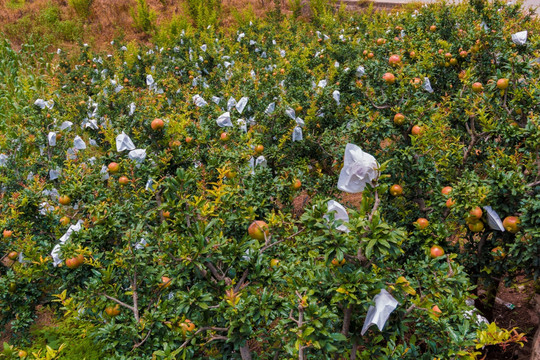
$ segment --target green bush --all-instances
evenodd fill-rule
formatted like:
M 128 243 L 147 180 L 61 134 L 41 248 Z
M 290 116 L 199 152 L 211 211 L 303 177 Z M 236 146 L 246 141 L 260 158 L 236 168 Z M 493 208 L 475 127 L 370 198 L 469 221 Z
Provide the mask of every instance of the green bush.
M 60 13 L 61 15 L 60 9 L 58 6 L 51 4 L 45 8 L 41 11 L 39 15 L 40 21 L 48 25 L 52 26 L 57 24 L 60 20 Z
M 90 360 L 98 360 L 108 356 L 101 351 L 102 346 L 93 342 L 92 338 L 85 335 L 90 329 L 84 329 L 76 327 L 68 321 L 56 319 L 53 326 L 45 326 L 38 329 L 34 329 L 30 331 L 31 347 L 27 353 L 34 353 L 46 348 L 48 346 L 54 349 L 58 349 L 63 346 L 59 358 L 65 360 L 75 360 L 79 359 Z
M 91 12 L 91 8 L 93 1 L 94 0 L 68 0 L 70 6 L 74 9 L 78 16 L 83 17 L 81 18 L 87 19 Z
M 66 41 L 75 42 L 82 39 L 83 33 L 83 26 L 81 22 L 77 20 L 65 20 L 58 23 L 57 31 L 61 39 Z M 83 40 L 90 41 L 88 37 Z
M 33 27 L 34 23 L 31 15 L 26 15 L 17 20 L 16 22 L 6 25 L 4 30 L 7 37 L 14 40 L 23 43 L 28 43 L 28 38 L 32 32 Z
M 23 8 L 26 3 L 26 1 L 24 0 L 8 0 L 6 4 L 6 7 L 12 9 L 18 9 Z
M 152 32 L 155 28 L 156 13 L 151 9 L 146 0 L 137 0 L 137 4 L 136 7 L 130 9 L 131 15 L 134 22 L 135 28 L 143 32 Z
M 289 0 L 289 6 L 292 13 L 293 18 L 297 18 L 301 15 L 302 7 L 303 7 L 302 0 Z
M 81 39 L 84 29 L 82 22 L 77 19 L 71 19 L 63 20 L 61 17 L 61 12 L 59 7 L 55 5 L 50 5 L 41 10 L 36 21 L 33 15 L 25 15 L 13 23 L 6 25 L 6 33 L 10 38 L 15 39 L 23 43 L 39 42 L 43 45 L 56 45 L 61 41 L 66 41 L 75 42 Z
M 192 28 L 190 21 L 186 17 L 180 16 L 173 16 L 170 20 L 164 22 L 159 25 L 153 39 L 155 42 L 161 46 L 173 46 L 182 32 L 190 31 Z
M 257 21 L 257 17 L 254 11 L 252 4 L 248 3 L 246 7 L 241 9 L 232 8 L 231 13 L 238 27 L 247 26 L 250 22 L 253 23 Z
M 187 0 L 186 7 L 187 5 L 187 11 L 191 18 L 195 26 L 199 28 L 205 28 L 211 25 L 217 25 L 221 11 L 221 0 Z
M 336 2 L 335 0 L 309 0 L 309 4 L 312 16 L 313 21 L 318 24 L 322 24 L 325 20 L 327 21 L 331 21 L 333 15 Z

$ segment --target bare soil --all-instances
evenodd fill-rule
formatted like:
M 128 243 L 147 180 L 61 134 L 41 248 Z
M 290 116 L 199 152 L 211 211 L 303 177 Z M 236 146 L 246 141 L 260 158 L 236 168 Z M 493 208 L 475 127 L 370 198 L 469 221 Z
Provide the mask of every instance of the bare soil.
M 84 23 L 84 34 L 83 39 L 85 43 L 89 43 L 96 51 L 104 51 L 110 47 L 110 42 L 116 38 L 121 37 L 125 41 L 149 45 L 150 35 L 135 29 L 132 12 L 136 4 L 135 0 L 94 0 L 90 8 L 90 14 L 87 19 L 81 19 Z M 0 32 L 5 31 L 7 25 L 13 24 L 28 15 L 35 16 L 48 7 L 55 6 L 59 8 L 62 20 L 78 19 L 78 16 L 67 0 L 26 0 L 24 5 L 19 6 L 13 5 L 17 0 L 0 0 Z M 223 0 L 220 27 L 227 29 L 230 25 L 234 24 L 239 16 L 253 15 L 257 17 L 262 17 L 275 7 L 273 0 Z M 176 16 L 181 16 L 188 19 L 185 1 L 169 0 L 147 0 L 148 5 L 156 14 L 156 25 L 159 26 L 169 21 Z M 76 42 L 66 42 L 60 45 L 64 50 L 79 46 Z M 9 39 L 16 48 L 21 45 L 19 38 Z M 288 13 L 286 1 L 282 1 L 282 12 Z
M 515 285 L 506 288 L 502 283 L 499 288 L 497 298 L 501 300 L 496 302 L 494 312 L 494 320 L 499 327 L 510 329 L 515 328 L 520 333 L 525 333 L 528 341 L 522 347 L 516 344 L 509 347 L 504 351 L 499 347 L 494 347 L 487 349 L 487 355 L 486 360 L 529 360 L 531 355 L 532 347 L 532 342 L 535 332 L 539 325 L 540 321 L 540 294 L 535 294 L 532 280 L 525 283 L 523 278 L 518 278 Z M 516 307 L 512 310 L 502 302 L 512 304 Z

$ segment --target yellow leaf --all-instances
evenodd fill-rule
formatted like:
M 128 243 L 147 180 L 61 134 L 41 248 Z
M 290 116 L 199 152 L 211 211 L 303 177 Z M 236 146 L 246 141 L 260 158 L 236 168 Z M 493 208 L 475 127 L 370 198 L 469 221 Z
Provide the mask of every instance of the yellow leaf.
M 401 276 L 396 280 L 396 284 L 404 284 L 408 285 L 409 283 L 409 282 L 405 277 Z
M 416 292 L 415 289 L 410 286 L 407 286 L 403 287 L 403 290 L 407 293 L 414 296 L 415 294 L 416 296 Z

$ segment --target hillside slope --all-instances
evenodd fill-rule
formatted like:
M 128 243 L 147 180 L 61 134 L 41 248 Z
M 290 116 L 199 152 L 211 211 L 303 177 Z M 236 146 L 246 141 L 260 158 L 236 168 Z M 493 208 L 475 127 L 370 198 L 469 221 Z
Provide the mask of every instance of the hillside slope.
M 137 14 L 137 0 L 90 0 L 90 6 L 87 12 L 80 10 L 76 12 L 72 1 L 60 0 L 0 0 L 0 30 L 16 47 L 28 42 L 38 42 L 67 47 L 75 45 L 79 42 L 89 44 L 98 49 L 102 49 L 116 37 L 128 41 L 147 42 L 153 33 L 159 31 L 160 27 L 171 25 L 171 21 L 182 26 L 195 23 L 188 11 L 187 1 L 169 0 L 147 0 L 151 11 L 155 12 L 154 30 L 144 31 L 137 29 L 133 14 Z M 247 17 L 262 16 L 268 11 L 274 9 L 274 3 L 270 0 L 228 0 L 223 2 L 219 18 L 220 25 L 227 26 L 240 17 Z

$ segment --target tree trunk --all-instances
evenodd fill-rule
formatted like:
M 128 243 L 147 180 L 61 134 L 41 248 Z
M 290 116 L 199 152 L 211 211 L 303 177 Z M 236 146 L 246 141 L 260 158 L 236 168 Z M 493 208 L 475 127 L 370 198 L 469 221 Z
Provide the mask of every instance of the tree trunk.
M 350 360 L 356 360 L 356 355 L 358 347 L 356 340 L 353 340 L 352 348 L 350 356 Z
M 481 302 L 481 306 L 480 310 L 482 311 L 484 316 L 490 321 L 494 321 L 493 314 L 495 304 L 499 286 L 499 281 L 492 280 L 486 289 L 485 294 L 485 298 Z
M 252 360 L 252 359 L 248 344 L 246 342 L 245 346 L 241 347 L 240 348 L 240 352 L 242 360 Z
M 350 305 L 344 309 L 344 317 L 342 329 L 342 334 L 346 336 L 348 336 L 350 327 L 352 312 L 352 305 Z
M 540 360 L 540 325 L 539 325 L 532 341 L 532 350 L 530 360 Z M 536 305 L 535 306 L 537 313 L 540 313 L 540 294 L 535 294 Z
M 540 325 L 537 329 L 537 330 L 532 342 L 532 351 L 530 360 L 540 360 Z

